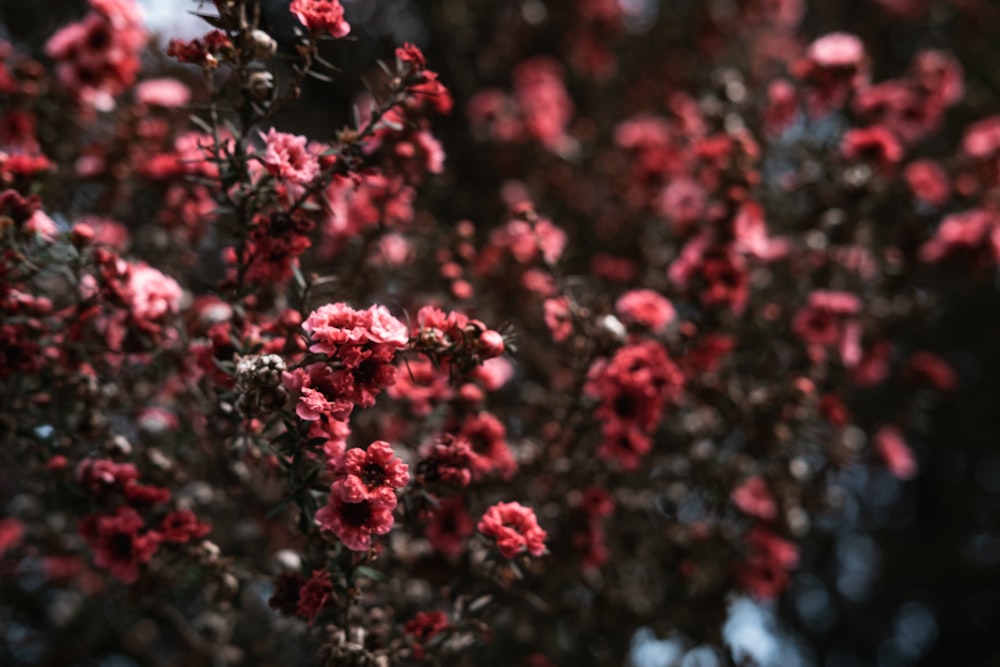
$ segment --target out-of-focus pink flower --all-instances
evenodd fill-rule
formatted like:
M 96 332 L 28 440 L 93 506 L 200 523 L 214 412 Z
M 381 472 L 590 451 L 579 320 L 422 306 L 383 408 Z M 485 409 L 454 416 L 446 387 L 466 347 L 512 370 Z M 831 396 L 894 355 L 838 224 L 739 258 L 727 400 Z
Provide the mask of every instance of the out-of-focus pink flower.
M 561 342 L 569 338 L 573 331 L 573 322 L 568 299 L 565 297 L 553 297 L 545 300 L 543 305 L 544 311 L 544 320 L 555 342 Z
M 661 332 L 676 318 L 676 312 L 672 304 L 664 297 L 651 289 L 636 289 L 625 293 L 616 301 L 615 308 L 625 323 L 638 325 L 646 327 L 655 332 Z
M 894 426 L 881 426 L 876 431 L 874 437 L 874 443 L 877 451 L 891 473 L 898 478 L 904 480 L 912 479 L 918 472 L 918 464 L 911 450 L 907 444 L 900 430 Z
M 516 502 L 501 502 L 488 509 L 477 526 L 478 531 L 485 536 L 494 539 L 502 555 L 507 558 L 513 558 L 525 551 L 534 556 L 542 556 L 545 552 L 545 541 L 547 534 L 538 524 L 534 511 Z
M 767 521 L 774 519 L 777 514 L 777 505 L 765 481 L 759 476 L 754 476 L 747 479 L 731 492 L 731 501 L 745 514 Z
M 310 183 L 319 172 L 319 160 L 307 147 L 307 138 L 277 131 L 272 127 L 266 135 L 261 135 L 266 144 L 264 153 L 261 160 L 269 173 L 277 178 L 296 184 L 303 185 Z
M 189 102 L 191 97 L 191 92 L 187 85 L 175 79 L 169 78 L 158 78 L 144 81 L 136 86 L 134 92 L 136 101 L 142 104 L 167 108 L 181 107 Z

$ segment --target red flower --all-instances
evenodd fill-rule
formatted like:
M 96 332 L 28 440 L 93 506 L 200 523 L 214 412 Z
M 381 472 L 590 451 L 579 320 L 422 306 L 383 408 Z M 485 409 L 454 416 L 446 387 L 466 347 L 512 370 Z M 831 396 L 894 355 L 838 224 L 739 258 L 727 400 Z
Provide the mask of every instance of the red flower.
M 347 450 L 335 466 L 335 472 L 338 478 L 332 485 L 332 493 L 338 495 L 344 502 L 353 503 L 371 500 L 394 508 L 397 501 L 395 491 L 409 483 L 408 467 L 396 456 L 389 443 L 380 440 L 370 444 L 367 449 L 356 448 Z
M 90 515 L 81 520 L 80 532 L 94 552 L 94 560 L 97 565 L 108 569 L 124 583 L 130 584 L 136 581 L 139 575 L 139 564 L 149 562 L 159 547 L 162 538 L 159 533 L 152 531 L 140 534 L 144 524 L 140 515 L 130 507 L 120 507 L 115 515 Z
M 194 513 L 189 510 L 179 510 L 170 513 L 160 522 L 160 531 L 164 540 L 177 543 L 185 543 L 191 540 L 203 537 L 212 531 L 210 525 L 200 521 Z
M 517 463 L 510 450 L 506 440 L 506 429 L 501 421 L 494 415 L 486 411 L 467 418 L 457 436 L 464 439 L 472 446 L 471 463 L 474 477 L 478 478 L 489 475 L 497 474 L 507 479 L 513 475 L 517 467 Z
M 88 458 L 81 461 L 77 466 L 75 473 L 77 480 L 89 491 L 94 494 L 100 494 L 116 488 L 120 489 L 139 478 L 138 470 L 132 463 L 117 463 L 107 459 L 98 459 Z
M 778 596 L 786 586 L 790 578 L 789 571 L 798 565 L 798 548 L 792 543 L 777 536 L 764 528 L 756 527 L 747 536 L 749 551 L 746 561 L 737 568 L 737 576 L 743 586 L 753 595 L 762 599 L 772 599 Z
M 351 503 L 343 501 L 338 493 L 331 493 L 327 504 L 316 513 L 315 522 L 323 530 L 331 532 L 339 538 L 347 548 L 356 551 L 367 551 L 371 546 L 371 534 L 388 534 L 394 523 L 392 511 L 396 504 L 395 497 L 390 505 L 378 499 Z
M 449 624 L 447 615 L 441 611 L 432 611 L 430 612 L 419 612 L 410 620 L 405 623 L 404 631 L 414 639 L 412 650 L 414 659 L 421 661 L 424 657 L 424 643 L 448 628 Z
M 541 556 L 545 551 L 546 532 L 539 527 L 534 511 L 516 502 L 505 503 L 501 502 L 488 509 L 477 526 L 478 531 L 485 536 L 494 538 L 502 555 L 507 558 L 513 558 L 524 551 L 534 556 Z
M 434 441 L 425 445 L 421 453 L 423 457 L 418 466 L 418 472 L 426 482 L 440 482 L 458 487 L 466 487 L 471 482 L 473 462 L 475 455 L 470 444 L 467 439 L 449 434 L 443 434 Z
M 292 0 L 289 9 L 301 22 L 305 26 L 314 34 L 327 33 L 336 38 L 345 37 L 350 31 L 350 26 L 344 19 L 344 10 L 339 0 Z
M 904 172 L 904 178 L 910 190 L 916 198 L 934 206 L 940 207 L 947 203 L 951 196 L 951 186 L 948 175 L 938 162 L 928 159 L 923 159 L 909 163 Z
M 312 626 L 317 615 L 334 600 L 333 587 L 329 572 L 322 570 L 315 570 L 311 578 L 299 589 L 295 613 L 298 617 L 308 620 L 308 625 Z
M 24 530 L 23 525 L 19 520 L 12 518 L 0 519 L 0 557 L 10 548 L 17 545 L 22 539 Z
M 472 534 L 474 527 L 473 521 L 465 509 L 465 499 L 461 496 L 454 496 L 448 499 L 440 501 L 439 505 L 434 509 L 429 523 L 426 529 L 426 535 L 433 548 L 443 554 L 454 557 L 459 555 L 463 551 L 465 538 Z

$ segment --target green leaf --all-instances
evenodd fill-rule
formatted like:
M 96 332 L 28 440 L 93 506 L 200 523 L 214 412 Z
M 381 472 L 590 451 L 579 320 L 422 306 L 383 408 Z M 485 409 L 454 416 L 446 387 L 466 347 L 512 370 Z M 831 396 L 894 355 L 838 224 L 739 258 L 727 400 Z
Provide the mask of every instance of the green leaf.
M 368 566 L 361 565 L 356 568 L 355 572 L 370 579 L 383 583 L 389 580 L 386 575 Z

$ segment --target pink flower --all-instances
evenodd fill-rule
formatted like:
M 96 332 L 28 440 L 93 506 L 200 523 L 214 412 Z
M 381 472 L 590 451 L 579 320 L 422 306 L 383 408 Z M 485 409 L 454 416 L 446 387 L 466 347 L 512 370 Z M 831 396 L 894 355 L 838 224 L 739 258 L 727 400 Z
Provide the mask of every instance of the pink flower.
M 289 9 L 300 21 L 306 27 L 315 34 L 327 33 L 336 38 L 344 38 L 350 31 L 350 26 L 344 19 L 344 10 L 339 0 L 292 0 Z
M 472 446 L 471 462 L 474 478 L 497 474 L 508 480 L 517 469 L 517 463 L 512 454 L 506 440 L 506 428 L 496 416 L 488 412 L 467 416 L 458 435 Z
M 842 138 L 840 149 L 841 155 L 848 160 L 861 160 L 870 162 L 876 167 L 884 171 L 902 160 L 904 152 L 903 147 L 892 132 L 884 126 L 878 125 L 866 128 L 859 128 L 848 130 Z
M 538 57 L 521 62 L 513 71 L 514 97 L 520 107 L 526 132 L 548 149 L 557 152 L 563 150 L 573 142 L 566 129 L 574 113 L 573 103 L 565 88 L 562 69 L 557 61 L 544 57 Z
M 749 551 L 746 561 L 737 567 L 737 576 L 743 586 L 756 597 L 762 599 L 775 599 L 787 585 L 790 579 L 789 571 L 798 565 L 798 549 L 795 544 L 783 539 L 766 529 L 758 526 L 751 530 L 747 537 Z
M 189 102 L 191 95 L 190 89 L 183 83 L 173 78 L 160 78 L 143 81 L 135 87 L 135 100 L 142 104 L 167 108 L 181 107 Z
M 23 524 L 18 520 L 14 518 L 4 518 L 0 520 L 0 557 L 9 549 L 17 545 L 22 539 L 24 531 Z
M 616 302 L 615 309 L 626 323 L 639 325 L 647 327 L 654 332 L 661 332 L 676 316 L 676 311 L 670 302 L 657 292 L 647 289 L 636 289 L 623 294 Z
M 832 33 L 815 40 L 808 49 L 807 55 L 816 65 L 826 68 L 846 68 L 857 67 L 862 62 L 865 53 L 863 44 L 856 36 L 846 33 Z
M 475 528 L 473 520 L 466 511 L 464 497 L 457 495 L 440 501 L 438 505 L 432 512 L 431 517 L 426 529 L 426 535 L 433 548 L 443 554 L 454 557 L 460 555 L 464 547 L 465 538 L 472 534 Z
M 534 511 L 516 502 L 501 502 L 487 509 L 476 529 L 485 536 L 494 538 L 502 555 L 507 558 L 513 558 L 525 551 L 534 556 L 541 556 L 546 552 L 545 541 L 547 534 L 538 524 Z
M 399 348 L 405 347 L 409 341 L 409 330 L 405 324 L 390 314 L 387 308 L 381 305 L 374 305 L 366 311 L 369 329 L 366 335 L 371 342 L 390 344 Z
M 325 570 L 315 570 L 308 581 L 304 583 L 298 592 L 298 599 L 295 612 L 297 616 L 308 621 L 311 627 L 316 617 L 335 597 L 329 572 Z
M 909 480 L 916 476 L 918 469 L 918 465 L 900 430 L 893 426 L 880 426 L 874 434 L 874 443 L 877 451 L 885 463 L 890 472 L 896 477 L 903 480 Z
M 159 321 L 170 315 L 179 312 L 183 291 L 177 282 L 156 269 L 144 264 L 130 264 L 127 287 L 132 316 L 140 320 Z
M 370 444 L 367 449 L 355 448 L 346 451 L 333 468 L 338 479 L 333 483 L 331 491 L 346 502 L 353 503 L 372 500 L 394 507 L 396 503 L 395 491 L 409 483 L 408 467 L 395 454 L 389 443 L 379 440 Z
M 776 517 L 777 511 L 777 505 L 764 480 L 759 476 L 754 476 L 747 479 L 739 486 L 733 490 L 730 497 L 733 503 L 745 514 L 764 520 L 770 520 Z
M 421 459 L 418 465 L 419 474 L 424 481 L 431 483 L 439 482 L 461 488 L 468 486 L 472 479 L 472 473 L 474 453 L 471 445 L 467 439 L 446 433 L 425 445 L 421 450 Z
M 661 192 L 656 201 L 657 210 L 672 223 L 672 230 L 674 234 L 683 234 L 704 215 L 707 202 L 707 194 L 703 186 L 697 181 L 691 178 L 683 177 L 671 181 Z
M 389 505 L 379 500 L 367 500 L 355 503 L 344 502 L 338 493 L 331 493 L 327 505 L 317 511 L 315 518 L 316 524 L 323 530 L 331 532 L 341 540 L 347 548 L 356 551 L 367 551 L 371 546 L 371 536 L 385 534 L 390 531 L 394 523 L 392 512 L 395 502 Z
M 310 183 L 319 172 L 320 168 L 318 158 L 307 149 L 307 137 L 278 132 L 272 127 L 266 135 L 261 135 L 266 143 L 265 151 L 261 161 L 271 175 L 283 180 L 302 185 Z
M 915 197 L 936 207 L 940 207 L 947 203 L 951 195 L 951 185 L 947 174 L 937 162 L 929 159 L 922 159 L 909 163 L 904 172 L 904 178 L 909 188 Z
M 967 127 L 963 138 L 962 147 L 965 154 L 975 159 L 986 160 L 996 155 L 1000 150 L 1000 115 L 993 115 L 973 123 Z
M 330 354 L 335 354 L 339 346 L 347 344 L 360 343 L 367 339 L 368 333 L 363 315 L 344 303 L 326 304 L 310 314 L 302 327 L 310 336 L 312 343 L 308 349 L 312 352 Z
M 544 320 L 552 336 L 553 341 L 557 342 L 561 342 L 569 338 L 573 331 L 573 324 L 571 312 L 569 308 L 569 300 L 565 297 L 555 297 L 544 300 Z

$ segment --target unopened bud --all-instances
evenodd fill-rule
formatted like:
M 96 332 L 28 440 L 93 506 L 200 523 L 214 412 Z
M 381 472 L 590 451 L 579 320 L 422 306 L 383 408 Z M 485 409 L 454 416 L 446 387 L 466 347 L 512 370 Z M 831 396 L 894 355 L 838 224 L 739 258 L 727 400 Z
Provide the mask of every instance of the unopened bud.
M 277 47 L 277 43 L 269 34 L 262 30 L 258 29 L 252 32 L 249 39 L 250 47 L 254 58 L 260 60 L 265 60 L 271 57 L 276 53 Z
M 492 330 L 486 330 L 479 336 L 479 346 L 481 353 L 484 358 L 490 358 L 497 357 L 503 354 L 505 349 L 504 341 L 502 335 L 496 331 Z
M 247 85 L 247 89 L 249 93 L 255 100 L 263 102 L 271 99 L 274 91 L 274 80 L 273 76 L 270 72 L 260 71 L 251 73 Z

